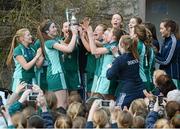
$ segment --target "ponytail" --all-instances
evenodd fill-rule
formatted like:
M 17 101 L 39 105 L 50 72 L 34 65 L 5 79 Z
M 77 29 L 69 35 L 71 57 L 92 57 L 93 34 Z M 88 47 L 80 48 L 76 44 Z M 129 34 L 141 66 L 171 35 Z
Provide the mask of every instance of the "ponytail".
M 7 58 L 6 63 L 8 67 L 10 67 L 12 62 L 13 55 L 14 49 L 17 45 L 17 41 L 20 42 L 17 40 L 20 40 L 16 38 L 18 37 L 18 38 L 25 35 L 23 34 L 27 31 L 30 31 L 26 28 L 21 28 L 23 29 L 18 30 L 12 40 L 10 51 Z
M 40 28 L 42 27 L 38 26 L 37 31 L 38 37 L 40 40 L 40 48 L 41 46 L 43 56 L 45 57 L 45 49 L 44 45 L 45 39 L 44 41 L 43 35 Z
M 37 35 L 40 40 L 40 44 L 42 51 L 43 56 L 45 57 L 45 48 L 44 44 L 46 40 L 48 40 L 52 39 L 52 38 L 48 36 L 47 31 L 48 31 L 50 26 L 53 22 L 49 19 L 44 20 L 38 27 L 37 30 Z
M 137 51 L 137 40 L 133 39 L 132 48 L 131 46 L 131 51 L 133 55 L 134 58 L 139 59 L 139 55 Z
M 132 38 L 130 37 L 132 36 L 127 35 L 123 35 L 120 40 L 119 44 L 122 48 L 123 46 L 123 49 L 127 52 L 131 52 L 134 58 L 139 59 L 139 56 L 137 50 L 137 40 L 136 40 Z
M 7 66 L 10 67 L 12 63 L 12 61 L 14 49 L 15 48 L 17 44 L 16 39 L 17 35 L 15 35 L 12 40 L 11 47 L 10 46 L 10 51 L 7 58 L 6 63 Z

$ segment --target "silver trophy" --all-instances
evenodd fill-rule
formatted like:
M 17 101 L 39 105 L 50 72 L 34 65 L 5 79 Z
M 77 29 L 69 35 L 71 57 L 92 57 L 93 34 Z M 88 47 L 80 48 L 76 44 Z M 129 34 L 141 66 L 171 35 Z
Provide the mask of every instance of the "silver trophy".
M 76 17 L 74 16 L 81 11 L 80 10 L 79 8 L 74 8 L 68 9 L 67 7 L 66 12 L 66 19 L 68 23 L 69 21 L 70 25 L 78 25 L 78 21 Z

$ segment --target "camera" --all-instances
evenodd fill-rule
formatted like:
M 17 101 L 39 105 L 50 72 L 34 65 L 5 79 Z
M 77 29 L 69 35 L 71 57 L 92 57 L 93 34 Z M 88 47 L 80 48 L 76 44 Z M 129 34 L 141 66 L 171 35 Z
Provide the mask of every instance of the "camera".
M 33 85 L 31 84 L 27 84 L 26 87 L 26 89 L 32 89 Z
M 110 104 L 110 100 L 102 100 L 100 104 L 100 107 L 109 108 Z
M 28 96 L 27 100 L 30 101 L 36 101 L 37 97 L 39 93 L 37 92 L 33 92 Z
M 164 109 L 163 101 L 163 97 L 164 96 L 160 95 L 158 97 L 158 104 L 160 107 L 160 108 L 158 112 L 159 117 L 163 118 L 161 117 L 163 117 L 165 112 Z
M 158 102 L 159 106 L 163 106 L 163 97 L 164 96 L 160 95 L 158 97 Z
M 149 111 L 153 111 L 153 109 L 155 104 L 155 100 L 150 100 L 149 102 L 148 109 Z

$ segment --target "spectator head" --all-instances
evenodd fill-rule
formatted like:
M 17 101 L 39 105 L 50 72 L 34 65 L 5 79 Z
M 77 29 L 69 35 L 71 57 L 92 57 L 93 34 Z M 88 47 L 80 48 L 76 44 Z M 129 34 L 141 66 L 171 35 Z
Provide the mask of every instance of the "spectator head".
M 86 119 L 83 117 L 79 116 L 75 118 L 72 122 L 72 128 L 85 128 L 86 123 Z
M 156 78 L 156 82 L 157 86 L 161 93 L 164 93 L 162 94 L 166 97 L 169 91 L 176 89 L 176 87 L 171 78 L 167 75 L 160 75 L 160 76 Z
M 53 110 L 49 111 L 52 117 L 53 123 L 55 123 L 55 121 L 56 121 L 58 117 L 66 115 L 64 114 L 63 114 L 57 111 L 51 111 Z
M 176 114 L 175 115 L 171 120 L 171 125 L 175 128 L 180 128 L 180 112 Z
M 67 115 L 71 118 L 72 122 L 77 116 L 81 116 L 84 117 L 86 114 L 85 108 L 83 104 L 78 102 L 74 102 L 70 104 L 67 111 Z
M 145 128 L 145 119 L 143 117 L 139 116 L 135 116 L 133 119 L 133 123 L 132 127 L 135 128 Z
M 22 112 L 17 112 L 10 118 L 12 118 L 12 122 L 16 129 L 17 128 L 26 128 L 27 124 L 27 120 L 24 116 Z
M 163 70 L 158 70 L 160 69 L 156 70 L 155 70 L 153 74 L 153 82 L 156 87 L 157 83 L 156 85 L 156 79 L 161 75 L 166 75 L 166 72 Z
M 157 120 L 154 126 L 154 128 L 171 128 L 169 121 L 166 119 L 162 118 L 162 119 Z
M 106 124 L 107 126 L 108 120 L 108 116 L 105 110 L 101 108 L 101 109 L 96 110 L 93 115 L 93 121 L 95 125 L 96 128 L 105 128 Z
M 180 90 L 176 89 L 175 90 L 169 91 L 167 95 L 167 101 L 175 101 L 180 104 Z
M 72 128 L 72 123 L 71 119 L 67 116 L 63 115 L 63 116 L 58 117 L 54 125 L 54 127 L 55 129 L 62 128 Z
M 135 99 L 137 100 L 133 100 L 130 106 L 129 110 L 133 115 L 142 116 L 144 118 L 146 118 L 148 112 L 146 103 L 145 103 L 144 99 Z
M 57 112 L 62 114 L 66 114 L 66 110 L 62 107 L 58 107 L 56 110 Z
M 39 115 L 35 114 L 31 116 L 30 116 L 28 120 L 27 121 L 27 128 L 44 128 L 44 121 L 42 117 Z
M 73 93 L 75 94 L 70 94 L 70 96 L 68 98 L 68 105 L 69 105 L 74 102 L 77 102 L 82 103 L 82 101 L 81 96 L 77 93 Z
M 49 91 L 45 93 L 45 97 L 47 102 L 48 108 L 52 110 L 56 110 L 57 106 L 57 98 L 54 92 L 49 92 Z
M 129 111 L 125 110 L 123 111 L 118 114 L 117 123 L 119 128 L 131 128 L 131 127 L 133 123 L 133 117 L 131 113 Z
M 175 112 L 180 112 L 180 104 L 179 104 L 175 101 L 168 101 L 165 107 L 166 113 L 167 113 L 167 117 L 170 119 L 177 113 Z
M 93 93 L 93 94 L 90 98 L 86 100 L 86 105 L 85 103 L 86 107 L 86 111 L 89 112 L 89 110 L 90 110 L 93 103 L 96 99 L 104 99 L 104 96 L 100 95 L 102 94 L 97 93 Z
M 24 108 L 22 112 L 25 118 L 27 119 L 34 114 L 36 113 L 34 112 L 36 112 L 34 107 L 30 106 L 28 106 Z

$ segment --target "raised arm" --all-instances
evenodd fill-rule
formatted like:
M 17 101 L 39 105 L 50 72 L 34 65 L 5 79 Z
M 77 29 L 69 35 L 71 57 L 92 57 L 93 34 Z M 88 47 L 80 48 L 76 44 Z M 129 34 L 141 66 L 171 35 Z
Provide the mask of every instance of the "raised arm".
M 72 34 L 72 38 L 69 44 L 67 45 L 59 44 L 58 42 L 53 45 L 53 48 L 66 53 L 71 53 L 73 50 L 75 46 L 77 34 L 77 28 L 76 30 L 75 26 L 72 26 L 71 28 L 73 36 Z
M 82 27 L 79 27 L 78 29 L 80 33 L 80 37 L 82 42 L 84 46 L 88 52 L 91 52 L 89 42 L 88 44 L 88 39 L 85 37 L 87 37 L 86 32 L 85 33 L 82 29 Z
M 106 48 L 102 47 L 100 47 L 98 48 L 95 43 L 93 36 L 93 31 L 91 26 L 89 26 L 87 30 L 89 41 L 90 45 L 91 53 L 95 55 L 100 55 L 108 53 L 108 50 Z

